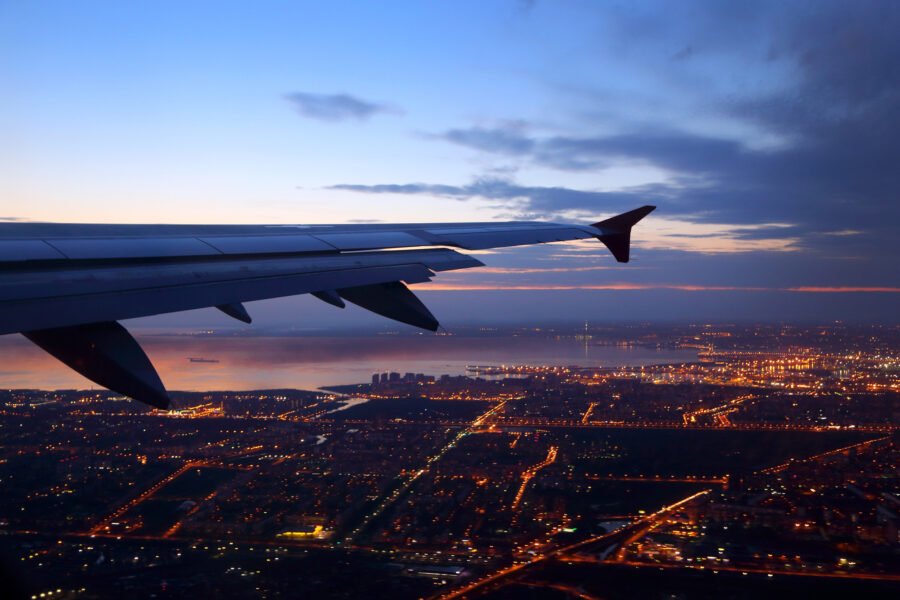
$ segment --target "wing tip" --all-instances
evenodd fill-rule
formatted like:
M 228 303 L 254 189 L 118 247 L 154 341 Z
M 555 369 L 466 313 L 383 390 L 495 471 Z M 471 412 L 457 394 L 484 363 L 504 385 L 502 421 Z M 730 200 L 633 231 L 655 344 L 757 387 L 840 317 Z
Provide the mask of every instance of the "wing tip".
M 596 236 L 610 251 L 619 263 L 628 263 L 630 259 L 630 236 L 632 227 L 657 208 L 652 205 L 646 205 L 593 224 L 591 226 L 603 232 Z
M 596 223 L 592 224 L 592 227 L 603 230 L 610 233 L 624 233 L 646 216 L 657 208 L 655 205 L 646 205 Z

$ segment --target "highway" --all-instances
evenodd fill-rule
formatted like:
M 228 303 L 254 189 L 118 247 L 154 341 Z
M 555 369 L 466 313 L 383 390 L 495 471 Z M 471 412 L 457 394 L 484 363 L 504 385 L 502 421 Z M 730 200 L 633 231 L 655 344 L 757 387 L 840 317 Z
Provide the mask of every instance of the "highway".
M 507 401 L 507 399 L 492 407 L 472 421 L 467 428 L 462 430 L 434 454 L 428 457 L 422 467 L 415 471 L 397 488 L 381 500 L 374 510 L 365 516 L 360 524 L 347 535 L 343 542 L 351 544 L 370 522 L 401 497 L 423 475 L 429 471 L 430 467 L 459 442 L 464 437 L 475 432 L 492 417 L 502 410 Z
M 539 471 L 546 466 L 553 463 L 556 459 L 558 450 L 557 446 L 551 446 L 545 459 L 541 462 L 524 471 L 522 475 L 522 482 L 511 506 L 511 510 L 516 510 L 523 496 L 529 482 L 536 474 Z
M 601 544 L 605 546 L 619 545 L 636 535 L 642 535 L 664 517 L 688 503 L 708 494 L 710 490 L 703 490 L 665 507 L 619 530 L 590 538 L 535 556 L 532 560 L 513 564 L 493 573 L 471 581 L 458 588 L 434 595 L 428 600 L 464 600 L 500 587 L 524 575 L 525 569 L 555 558 L 561 558 L 566 555 L 593 545 Z

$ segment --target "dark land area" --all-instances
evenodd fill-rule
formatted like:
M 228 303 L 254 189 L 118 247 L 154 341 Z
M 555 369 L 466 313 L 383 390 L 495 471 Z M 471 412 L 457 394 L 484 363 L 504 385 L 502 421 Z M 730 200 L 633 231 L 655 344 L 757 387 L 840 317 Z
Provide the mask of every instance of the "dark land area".
M 900 363 L 874 331 L 848 336 L 848 352 L 834 353 L 841 331 L 788 332 L 786 347 L 753 346 L 752 338 L 706 327 L 656 341 L 674 347 L 715 339 L 696 362 L 601 369 L 556 365 L 480 366 L 470 376 L 375 373 L 370 383 L 317 391 L 279 389 L 175 394 L 177 410 L 149 410 L 108 392 L 17 390 L 0 391 L 0 536 L 4 582 L 12 597 L 63 598 L 328 597 L 450 600 L 456 598 L 734 599 L 856 593 L 868 598 L 888 597 L 900 587 L 900 445 Z

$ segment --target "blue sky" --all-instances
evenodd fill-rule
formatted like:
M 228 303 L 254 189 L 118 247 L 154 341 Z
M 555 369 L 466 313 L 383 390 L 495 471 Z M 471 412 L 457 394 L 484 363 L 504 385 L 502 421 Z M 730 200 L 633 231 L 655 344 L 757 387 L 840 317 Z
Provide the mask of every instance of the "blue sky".
M 626 318 L 873 320 L 896 323 L 898 223 L 900 108 L 900 6 L 892 2 L 220 2 L 0 2 L 0 219 L 94 222 L 332 223 L 354 221 L 441 221 L 511 219 L 593 220 L 649 203 L 660 207 L 635 233 L 634 261 L 620 269 L 599 245 L 586 243 L 508 250 L 481 257 L 494 270 L 440 276 L 423 297 L 447 325 L 472 319 L 533 319 L 548 311 L 579 319 Z M 378 319 L 358 312 L 342 315 L 303 299 L 259 304 L 258 321 L 272 325 L 295 322 L 298 309 L 316 322 L 371 323 Z M 204 313 L 153 321 L 149 323 L 220 322 Z

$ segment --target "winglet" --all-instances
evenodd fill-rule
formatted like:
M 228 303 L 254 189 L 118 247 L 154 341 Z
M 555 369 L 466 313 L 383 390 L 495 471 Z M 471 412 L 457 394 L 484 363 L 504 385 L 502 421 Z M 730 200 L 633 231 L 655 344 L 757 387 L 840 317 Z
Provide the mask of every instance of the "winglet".
M 593 224 L 592 227 L 603 231 L 597 238 L 606 245 L 618 262 L 626 263 L 629 261 L 631 228 L 657 207 L 647 205 Z

